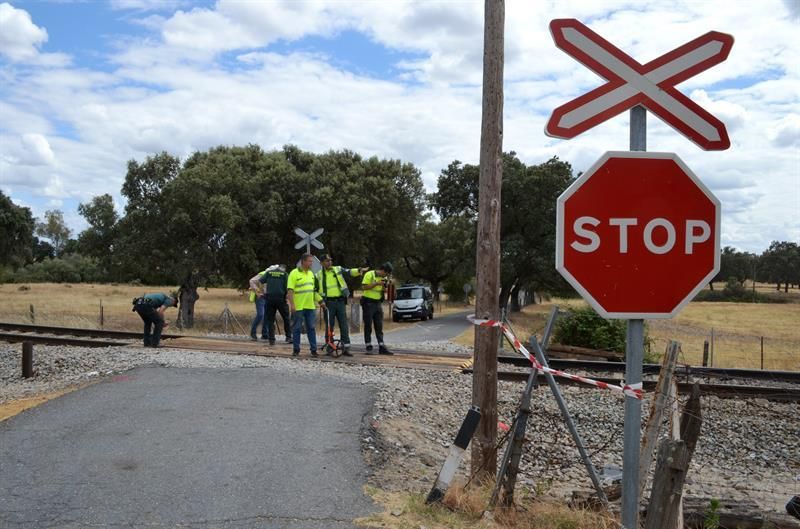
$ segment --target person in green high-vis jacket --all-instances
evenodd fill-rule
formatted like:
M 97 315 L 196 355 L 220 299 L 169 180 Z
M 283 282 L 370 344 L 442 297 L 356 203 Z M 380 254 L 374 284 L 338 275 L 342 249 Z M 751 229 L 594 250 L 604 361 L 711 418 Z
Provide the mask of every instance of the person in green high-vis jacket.
M 378 343 L 378 354 L 391 355 L 383 340 L 383 311 L 382 304 L 385 295 L 384 290 L 389 284 L 389 276 L 393 270 L 392 264 L 388 262 L 376 269 L 366 272 L 362 281 L 363 294 L 361 300 L 364 328 L 364 339 L 368 356 L 374 353 L 371 338 L 373 326 Z
M 318 290 L 326 306 L 325 331 L 327 337 L 330 326 L 335 328 L 336 320 L 339 325 L 343 356 L 352 356 L 350 349 L 350 339 L 346 309 L 346 305 L 349 292 L 344 276 L 357 277 L 369 269 L 349 268 L 344 268 L 340 266 L 334 266 L 332 258 L 329 254 L 323 254 L 320 259 L 323 268 L 316 275 Z M 332 357 L 333 351 L 327 350 L 326 355 Z
M 315 284 L 316 279 L 311 268 L 314 257 L 310 254 L 304 254 L 301 258 L 300 266 L 292 270 L 287 280 L 287 299 L 292 317 L 293 356 L 298 356 L 300 351 L 301 328 L 304 322 L 310 346 L 310 353 L 312 357 L 317 357 L 317 348 L 315 327 L 316 305 L 325 306 Z

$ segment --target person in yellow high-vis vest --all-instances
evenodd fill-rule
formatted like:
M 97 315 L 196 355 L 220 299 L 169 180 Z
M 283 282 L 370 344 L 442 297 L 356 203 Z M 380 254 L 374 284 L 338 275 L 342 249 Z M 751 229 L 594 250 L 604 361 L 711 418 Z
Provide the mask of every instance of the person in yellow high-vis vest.
M 326 314 L 325 329 L 327 338 L 329 327 L 334 327 L 337 320 L 339 324 L 343 356 L 351 356 L 349 331 L 346 310 L 346 306 L 349 290 L 343 275 L 357 277 L 369 269 L 345 268 L 338 266 L 334 266 L 332 258 L 329 254 L 323 254 L 320 259 L 323 268 L 316 274 L 318 290 L 326 306 Z M 328 350 L 325 355 L 332 356 L 334 351 Z
M 372 327 L 374 327 L 379 347 L 378 354 L 393 355 L 386 347 L 383 340 L 383 312 L 382 303 L 384 299 L 384 290 L 388 285 L 389 276 L 393 269 L 391 263 L 386 262 L 377 269 L 368 271 L 364 276 L 362 283 L 363 294 L 361 300 L 364 325 L 364 338 L 366 346 L 367 354 L 374 354 L 371 341 Z
M 287 286 L 287 299 L 292 317 L 293 345 L 293 356 L 298 356 L 300 351 L 301 328 L 304 321 L 310 347 L 310 353 L 312 357 L 317 357 L 317 348 L 315 326 L 316 305 L 325 306 L 315 284 L 316 279 L 311 268 L 313 258 L 311 254 L 305 254 L 301 257 L 300 266 L 292 270 L 288 277 Z

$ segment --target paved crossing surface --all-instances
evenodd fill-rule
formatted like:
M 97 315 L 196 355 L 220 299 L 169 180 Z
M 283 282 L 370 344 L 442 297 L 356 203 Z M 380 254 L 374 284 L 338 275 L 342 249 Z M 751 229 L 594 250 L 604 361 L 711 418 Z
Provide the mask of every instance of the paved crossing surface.
M 140 368 L 62 397 L 0 423 L 0 528 L 19 529 L 111 527 L 138 528 L 194 527 L 208 529 L 248 528 L 325 529 L 353 528 L 352 520 L 376 509 L 363 492 L 366 470 L 360 452 L 360 429 L 373 401 L 368 387 L 334 378 L 277 372 L 267 369 L 182 369 Z

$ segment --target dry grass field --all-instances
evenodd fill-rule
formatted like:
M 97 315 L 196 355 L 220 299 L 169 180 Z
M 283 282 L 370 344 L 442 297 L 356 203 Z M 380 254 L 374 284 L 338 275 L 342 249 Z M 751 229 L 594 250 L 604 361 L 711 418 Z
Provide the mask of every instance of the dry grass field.
M 149 292 L 160 292 L 169 293 L 176 290 L 176 286 L 135 286 L 123 284 L 67 284 L 31 283 L 27 284 L 0 284 L 0 299 L 5 300 L 0 307 L 0 322 L 31 323 L 30 306 L 34 306 L 34 318 L 36 324 L 72 327 L 99 328 L 100 303 L 103 307 L 104 328 L 119 330 L 140 330 L 141 320 L 131 309 L 131 300 Z M 187 334 L 223 333 L 225 324 L 220 317 L 226 304 L 247 334 L 254 314 L 254 306 L 248 300 L 247 293 L 228 288 L 199 289 L 200 298 L 195 305 L 195 329 L 180 331 Z M 449 303 L 436 304 L 435 309 L 439 315 L 464 310 L 465 306 L 460 303 Z M 405 324 L 391 322 L 391 314 L 385 311 L 384 328 L 388 330 Z M 166 311 L 166 321 L 175 321 L 177 313 L 173 308 Z M 228 329 L 229 334 L 242 332 L 234 323 Z M 167 332 L 176 332 L 171 327 Z
M 800 371 L 800 303 L 774 304 L 761 303 L 691 302 L 676 318 L 669 320 L 651 320 L 647 322 L 650 336 L 654 341 L 652 347 L 653 352 L 659 355 L 664 352 L 670 339 L 678 341 L 682 344 L 682 362 L 697 365 L 701 364 L 704 341 L 711 340 L 712 328 L 714 332 L 713 366 L 724 367 L 761 368 L 761 340 L 763 336 L 765 369 Z M 522 313 L 512 315 L 511 320 L 517 335 L 526 339 L 532 334 L 541 334 L 552 305 L 567 308 L 585 304 L 580 300 L 553 299 L 549 303 L 524 307 Z M 472 345 L 474 331 L 470 328 L 455 341 L 464 345 Z M 787 295 L 796 296 L 800 302 L 800 294 L 795 290 Z
M 702 360 L 703 342 L 711 339 L 712 328 L 714 332 L 713 366 L 758 368 L 761 364 L 761 340 L 763 336 L 765 369 L 800 370 L 800 293 L 795 288 L 786 295 L 799 302 L 783 304 L 758 303 L 692 302 L 674 320 L 650 320 L 648 324 L 655 354 L 663 353 L 670 338 L 681 342 L 684 362 L 699 365 Z M 141 323 L 137 315 L 131 312 L 131 299 L 147 292 L 171 292 L 175 287 L 147 287 L 116 284 L 32 284 L 0 284 L 0 295 L 4 301 L 0 308 L 0 321 L 15 322 L 30 322 L 30 305 L 34 307 L 35 322 L 39 324 L 82 327 L 98 327 L 101 302 L 104 314 L 104 329 L 139 330 Z M 254 311 L 245 294 L 234 289 L 212 288 L 200 290 L 200 298 L 196 305 L 196 327 L 182 332 L 203 334 L 210 332 L 221 333 L 224 329 L 220 317 L 226 303 L 247 333 Z M 523 337 L 541 333 L 553 303 L 565 308 L 584 304 L 581 300 L 554 299 L 547 303 L 525 307 L 522 313 L 512 315 L 512 321 L 518 336 Z M 466 305 L 442 303 L 440 314 L 462 310 Z M 471 346 L 474 331 L 470 328 L 455 341 Z M 389 316 L 385 319 L 387 330 L 403 324 L 394 324 Z M 759 291 L 774 290 L 774 286 L 756 285 Z M 167 320 L 174 320 L 177 312 L 168 309 Z M 229 332 L 242 332 L 237 328 L 229 328 Z

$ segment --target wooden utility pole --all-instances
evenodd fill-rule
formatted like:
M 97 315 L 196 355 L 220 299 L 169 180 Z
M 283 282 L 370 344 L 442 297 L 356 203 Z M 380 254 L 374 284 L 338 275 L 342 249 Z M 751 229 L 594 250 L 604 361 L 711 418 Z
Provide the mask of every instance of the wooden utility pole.
M 499 319 L 500 261 L 500 218 L 502 171 L 503 99 L 504 35 L 504 0 L 485 0 L 484 17 L 484 43 L 482 121 L 480 156 L 479 211 L 476 260 L 476 314 L 478 318 Z M 481 420 L 472 445 L 472 473 L 479 472 L 479 477 L 493 479 L 496 469 L 497 409 L 497 354 L 500 336 L 499 327 L 479 327 L 475 327 L 475 342 L 473 384 L 473 404 L 481 408 Z

